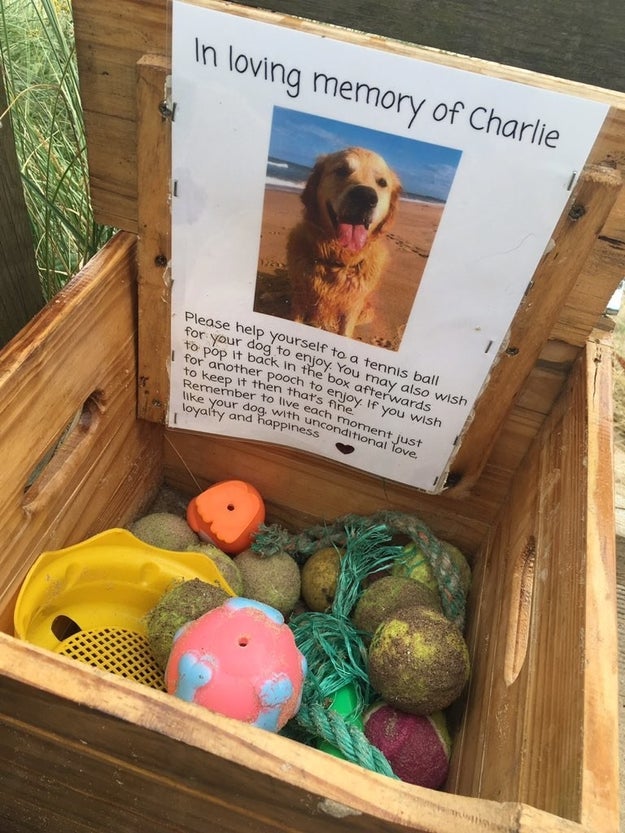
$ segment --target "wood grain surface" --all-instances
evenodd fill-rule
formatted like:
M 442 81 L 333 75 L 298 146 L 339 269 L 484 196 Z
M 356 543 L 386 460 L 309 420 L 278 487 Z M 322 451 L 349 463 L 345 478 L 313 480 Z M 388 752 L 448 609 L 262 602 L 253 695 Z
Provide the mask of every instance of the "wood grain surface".
M 589 828 L 517 802 L 493 802 L 424 789 L 376 774 L 268 732 L 184 703 L 154 690 L 118 679 L 113 686 L 108 675 L 30 646 L 23 646 L 0 633 L 0 755 L 12 764 L 3 775 L 0 792 L 9 799 L 0 803 L 0 827 L 12 833 L 86 833 L 91 830 L 100 833 L 204 833 L 208 830 L 238 833 L 402 833 L 557 833 L 591 833 Z
M 521 5 L 513 0 L 437 0 L 433 3 L 416 3 L 412 0 L 394 0 L 382 8 L 377 0 L 368 0 L 339 4 L 314 0 L 242 0 L 245 5 L 296 15 L 448 51 L 480 58 L 601 87 L 625 91 L 625 59 L 622 48 L 622 6 L 619 0 L 607 0 L 593 5 L 581 0 L 532 0 Z
M 2 526 L 5 545 L 0 548 L 0 601 L 4 605 L 13 598 L 33 558 L 44 549 L 56 549 L 127 520 L 149 502 L 161 480 L 161 462 L 155 442 L 157 426 L 136 420 L 136 306 L 134 284 L 136 251 L 134 235 L 121 234 L 104 248 L 54 302 L 43 309 L 0 355 L 0 406 L 3 448 L 7 449 L 0 471 L 0 489 L 3 499 Z M 8 542 L 19 538 L 22 557 L 17 563 Z

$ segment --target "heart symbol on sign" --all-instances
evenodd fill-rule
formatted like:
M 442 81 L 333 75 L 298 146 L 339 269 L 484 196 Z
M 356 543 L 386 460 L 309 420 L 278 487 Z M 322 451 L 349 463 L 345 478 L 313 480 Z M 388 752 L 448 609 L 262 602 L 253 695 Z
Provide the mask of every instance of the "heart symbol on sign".
M 337 442 L 336 447 L 338 451 L 345 455 L 353 453 L 355 449 L 353 446 L 339 442 Z

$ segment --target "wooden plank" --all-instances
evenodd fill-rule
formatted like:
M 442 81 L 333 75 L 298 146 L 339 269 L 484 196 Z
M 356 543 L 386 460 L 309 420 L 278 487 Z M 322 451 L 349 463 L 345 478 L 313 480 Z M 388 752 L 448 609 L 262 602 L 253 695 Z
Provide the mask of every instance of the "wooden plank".
M 288 528 L 298 528 L 333 519 L 350 512 L 369 514 L 382 509 L 393 508 L 417 514 L 436 531 L 455 543 L 470 557 L 487 531 L 488 519 L 477 498 L 471 498 L 460 501 L 418 493 L 413 489 L 341 465 L 316 456 L 265 443 L 244 441 L 168 429 L 165 434 L 164 454 L 165 480 L 188 495 L 197 493 L 215 481 L 231 478 L 239 478 L 252 482 L 266 500 L 271 521 L 284 524 Z
M 584 671 L 588 682 L 585 688 L 583 770 L 582 823 L 596 830 L 619 830 L 619 795 L 619 736 L 615 728 L 620 723 L 617 711 L 619 684 L 618 667 L 619 639 L 622 634 L 617 629 L 616 566 L 616 534 L 614 516 L 614 478 L 612 352 L 609 343 L 589 344 L 586 383 L 586 399 L 590 403 L 588 432 L 587 463 L 589 490 L 586 509 L 587 514 L 586 582 L 583 604 L 585 615 L 584 629 L 586 644 Z
M 291 833 L 342 832 L 419 833 L 509 833 L 539 829 L 547 833 L 586 833 L 577 825 L 517 804 L 500 804 L 414 787 L 368 771 L 282 737 L 215 714 L 179 700 L 26 645 L 0 633 L 0 755 L 12 763 L 0 782 L 0 818 L 13 833 L 44 829 L 49 833 L 129 833 L 144 829 L 160 833 L 204 833 L 208 822 L 213 829 L 241 833 L 252 829 L 261 833 Z
M 169 397 L 170 320 L 171 259 L 170 210 L 171 148 L 171 117 L 164 115 L 161 106 L 169 98 L 166 88 L 170 62 L 166 58 L 145 56 L 138 64 L 137 102 L 138 120 L 138 176 L 142 186 L 139 192 L 138 205 L 139 238 L 138 245 L 139 269 L 138 296 L 140 310 L 139 333 L 138 413 L 140 417 L 157 422 L 165 422 Z
M 616 642 L 614 583 L 614 536 L 609 522 L 603 527 L 597 518 L 609 519 L 612 495 L 609 391 L 611 375 L 611 354 L 604 346 L 589 345 L 587 355 L 576 365 L 568 391 L 562 396 L 528 455 L 511 490 L 500 520 L 476 560 L 475 591 L 470 603 L 468 640 L 473 660 L 472 679 L 455 749 L 451 789 L 496 800 L 516 800 L 586 824 L 603 833 L 614 833 L 618 828 Z M 480 749 L 481 763 L 473 766 L 475 750 Z
M 44 304 L 35 257 L 29 217 L 27 211 L 11 125 L 10 111 L 5 113 L 0 127 L 0 346 L 6 344 L 36 313 Z M 0 70 L 0 115 L 6 112 L 7 105 L 3 77 Z
M 91 188 L 94 202 L 94 210 L 98 215 L 99 222 L 132 232 L 137 232 L 137 169 L 136 146 L 137 132 L 135 123 L 124 119 L 85 112 L 85 124 L 89 139 L 88 146 Z M 112 156 L 115 160 L 114 171 L 110 172 Z M 99 129 L 102 122 L 106 124 L 106 131 Z M 111 147 L 116 147 L 116 153 L 112 154 Z M 109 173 L 112 173 L 113 180 L 108 180 Z M 114 222 L 104 221 L 105 217 Z
M 98 221 L 134 232 L 138 230 L 137 207 L 137 164 L 136 73 L 137 62 L 146 54 L 167 55 L 170 50 L 168 43 L 167 3 L 163 0 L 120 0 L 108 5 L 106 12 L 87 0 L 80 0 L 72 3 L 77 44 L 77 56 L 88 143 L 92 198 Z
M 135 238 L 123 233 L 108 244 L 70 284 L 0 354 L 0 413 L 3 447 L 7 449 L 0 472 L 0 500 L 3 522 L 0 528 L 0 599 L 11 599 L 33 559 L 44 549 L 54 549 L 80 540 L 103 529 L 126 522 L 150 500 L 161 479 L 160 432 L 157 426 L 136 420 L 136 367 Z M 53 449 L 77 414 L 81 414 L 74 428 L 45 465 L 32 485 L 28 485 L 35 465 Z
M 391 7 L 386 6 L 382 15 L 377 0 L 361 0 L 357 3 L 338 4 L 325 0 L 240 0 L 246 5 L 309 18 L 401 40 L 413 41 L 433 48 L 463 54 L 594 85 L 625 91 L 625 60 L 622 49 L 622 39 L 617 22 L 621 20 L 622 8 L 620 0 L 606 0 L 600 5 L 590 5 L 582 0 L 552 0 L 548 3 L 535 2 L 524 6 L 522 16 L 515 0 L 439 0 L 424 13 L 416 14 L 413 0 L 394 0 Z
M 603 317 L 606 306 L 606 302 L 623 276 L 623 259 L 625 251 L 625 189 L 621 189 L 612 210 L 599 234 L 596 244 L 582 269 L 579 277 L 560 313 L 559 318 L 551 334 L 551 339 L 559 339 L 582 347 L 593 327 L 600 322 L 610 327 Z M 620 171 L 622 176 L 625 170 L 625 147 L 618 148 L 619 142 L 625 135 L 625 112 L 612 108 L 589 158 L 589 163 L 604 167 L 612 167 Z

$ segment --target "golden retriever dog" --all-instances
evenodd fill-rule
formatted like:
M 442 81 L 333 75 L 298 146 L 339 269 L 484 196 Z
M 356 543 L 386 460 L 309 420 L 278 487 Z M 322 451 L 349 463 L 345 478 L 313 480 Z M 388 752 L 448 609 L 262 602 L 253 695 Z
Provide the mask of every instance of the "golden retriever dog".
M 392 221 L 401 188 L 400 180 L 380 155 L 364 148 L 351 147 L 319 158 L 306 184 L 301 197 L 304 207 L 304 218 L 290 233 L 287 245 L 287 266 L 291 284 L 293 320 L 352 338 L 357 325 L 371 320 L 372 312 L 370 297 L 379 284 L 387 256 L 383 233 Z

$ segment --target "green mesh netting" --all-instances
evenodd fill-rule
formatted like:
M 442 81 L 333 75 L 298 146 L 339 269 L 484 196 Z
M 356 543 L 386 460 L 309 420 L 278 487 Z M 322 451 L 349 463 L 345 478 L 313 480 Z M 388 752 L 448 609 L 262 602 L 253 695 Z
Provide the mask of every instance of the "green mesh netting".
M 369 516 L 345 515 L 332 523 L 314 526 L 298 534 L 292 534 L 278 525 L 262 526 L 255 539 L 253 549 L 265 557 L 285 550 L 302 565 L 311 554 L 324 547 L 335 546 L 343 551 L 332 610 L 325 613 L 309 612 L 294 616 L 289 623 L 299 648 L 306 657 L 308 665 L 300 709 L 294 720 L 297 726 L 290 732 L 305 742 L 318 744 L 322 739 L 337 748 L 346 759 L 373 771 L 396 777 L 384 755 L 370 744 L 361 728 L 330 707 L 334 694 L 349 684 L 355 692 L 355 712 L 362 714 L 377 696 L 369 684 L 366 636 L 353 627 L 350 615 L 362 591 L 363 581 L 366 577 L 399 562 L 404 554 L 403 546 L 392 544 L 393 537 L 399 535 L 413 541 L 428 560 L 438 585 L 444 612 L 462 631 L 464 625 L 466 585 L 459 566 L 441 542 L 422 521 L 408 513 L 382 511 Z

